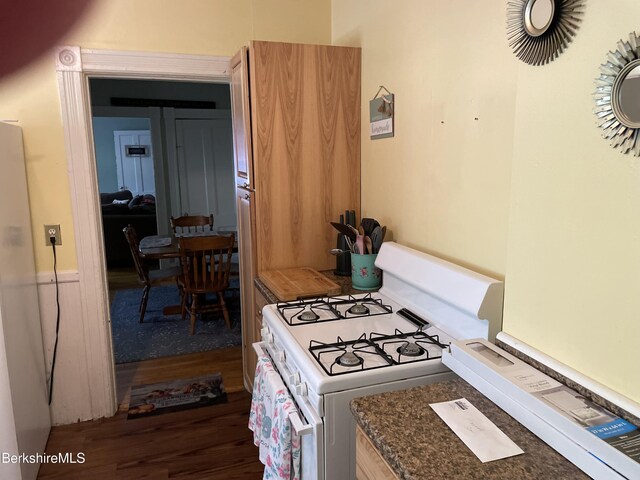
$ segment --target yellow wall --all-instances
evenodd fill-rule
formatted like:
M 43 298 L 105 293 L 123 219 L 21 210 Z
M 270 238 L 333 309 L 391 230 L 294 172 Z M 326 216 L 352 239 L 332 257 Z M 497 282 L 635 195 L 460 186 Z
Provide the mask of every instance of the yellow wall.
M 340 0 L 332 2 L 333 43 L 363 47 L 363 126 L 368 125 L 368 103 L 382 83 L 396 95 L 396 137 L 372 142 L 363 128 L 362 159 L 363 214 L 380 218 L 391 227 L 398 241 L 506 279 L 504 331 L 636 401 L 640 401 L 640 248 L 640 159 L 619 155 L 601 138 L 592 112 L 594 80 L 607 51 L 637 26 L 640 5 L 633 0 L 616 2 L 615 10 L 606 2 L 588 2 L 583 24 L 570 48 L 550 65 L 534 68 L 519 62 L 508 47 L 505 31 L 505 2 L 415 0 L 391 3 L 380 0 Z
M 632 0 L 616 1 L 614 9 L 609 2 L 588 2 L 583 24 L 574 42 L 561 58 L 544 68 L 519 67 L 508 255 L 504 329 L 509 333 L 634 400 L 640 402 L 640 248 L 640 158 L 622 155 L 601 138 L 593 111 L 594 80 L 607 52 L 616 48 L 616 42 L 638 27 L 640 4 Z
M 517 67 L 506 44 L 504 34 L 504 5 L 500 2 L 470 2 L 466 0 L 389 2 L 381 0 L 340 0 L 333 3 L 333 42 L 363 47 L 362 91 L 363 105 L 362 173 L 362 198 L 363 214 L 373 216 L 386 223 L 396 241 L 421 249 L 497 276 L 503 276 L 505 267 Z M 368 102 L 376 93 L 381 84 L 395 94 L 395 137 L 370 141 Z
M 379 0 L 275 0 L 175 1 L 167 0 L 96 0 L 88 19 L 62 42 L 84 47 L 229 55 L 252 39 L 363 46 L 363 127 L 368 124 L 368 101 L 382 84 L 396 94 L 396 137 L 372 142 L 363 130 L 362 159 L 362 212 L 387 224 L 396 240 L 498 277 L 506 277 L 505 331 L 636 401 L 640 401 L 640 348 L 640 160 L 614 152 L 600 137 L 592 111 L 593 80 L 607 50 L 636 27 L 640 7 L 635 0 L 619 0 L 614 10 L 604 2 L 588 2 L 584 21 L 571 47 L 558 59 L 545 67 L 529 67 L 516 60 L 507 45 L 505 33 L 505 2 L 406 0 L 397 3 Z M 23 126 L 38 271 L 51 270 L 51 254 L 43 245 L 42 223 L 61 223 L 64 244 L 60 251 L 60 270 L 76 268 L 71 211 L 57 86 L 52 56 L 46 57 L 0 82 L 0 119 L 17 118 Z
M 252 39 L 309 43 L 330 43 L 330 0 L 185 0 L 180 2 L 171 0 L 95 0 L 87 17 L 59 43 L 91 48 L 169 52 L 230 56 Z M 18 119 L 23 131 L 35 243 L 36 266 L 39 271 L 52 270 L 52 253 L 44 245 L 43 223 L 61 224 L 63 246 L 59 249 L 58 268 L 63 271 L 77 268 L 73 235 L 73 222 L 58 90 L 53 55 L 45 54 L 41 59 L 0 81 L 0 119 Z

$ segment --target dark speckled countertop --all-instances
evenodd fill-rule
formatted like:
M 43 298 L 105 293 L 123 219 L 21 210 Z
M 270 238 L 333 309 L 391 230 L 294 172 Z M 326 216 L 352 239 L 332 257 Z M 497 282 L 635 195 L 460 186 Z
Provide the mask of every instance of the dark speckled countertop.
M 358 423 L 399 478 L 407 480 L 430 479 L 586 479 L 590 478 L 461 378 L 409 389 L 379 394 L 352 400 L 351 409 Z M 462 397 L 466 398 L 521 448 L 525 453 L 520 455 L 483 464 L 433 411 L 428 404 L 454 400 Z

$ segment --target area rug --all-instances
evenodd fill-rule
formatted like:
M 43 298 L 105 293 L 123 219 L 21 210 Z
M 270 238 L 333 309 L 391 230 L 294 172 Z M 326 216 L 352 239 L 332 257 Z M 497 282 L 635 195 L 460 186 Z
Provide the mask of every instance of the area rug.
M 188 317 L 183 321 L 180 315 L 163 316 L 162 311 L 164 306 L 180 304 L 179 294 L 176 286 L 158 286 L 151 288 L 144 322 L 140 324 L 138 308 L 142 294 L 142 289 L 119 290 L 115 294 L 111 307 L 112 333 L 115 363 L 118 364 L 168 356 L 199 352 L 234 346 L 241 345 L 241 327 L 240 300 L 238 290 L 228 291 L 225 297 L 233 329 L 228 329 L 221 313 L 208 314 L 202 318 L 199 314 L 194 336 L 189 334 L 190 321 Z M 233 278 L 231 287 L 237 287 L 237 280 Z
M 127 419 L 156 415 L 217 404 L 227 402 L 227 397 L 220 372 L 210 375 L 188 379 L 183 379 L 155 384 L 132 386 Z

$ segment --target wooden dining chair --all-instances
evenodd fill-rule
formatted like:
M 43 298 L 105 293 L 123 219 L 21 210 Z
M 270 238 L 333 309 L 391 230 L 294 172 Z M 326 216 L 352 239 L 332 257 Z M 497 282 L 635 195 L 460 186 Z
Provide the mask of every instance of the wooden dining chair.
M 214 223 L 213 214 L 208 215 L 190 215 L 186 213 L 184 215 L 177 217 L 170 216 L 170 224 L 174 235 L 182 233 L 212 231 Z
M 231 329 L 231 324 L 223 293 L 229 288 L 229 282 L 232 254 L 235 241 L 235 235 L 225 236 L 181 237 L 179 241 L 180 247 L 180 255 L 184 285 L 184 294 L 182 304 L 182 314 L 184 319 L 188 308 L 190 315 L 190 331 L 192 336 L 195 332 L 196 314 L 217 311 L 221 311 L 228 328 Z M 214 294 L 217 298 L 217 303 L 206 303 L 206 294 Z
M 136 231 L 132 225 L 128 225 L 123 230 L 131 252 L 138 277 L 139 282 L 144 285 L 143 293 L 139 307 L 140 315 L 139 322 L 142 323 L 145 315 L 150 290 L 151 286 L 166 282 L 174 278 L 176 282 L 182 298 L 183 292 L 181 277 L 182 271 L 179 266 L 149 270 L 149 268 L 140 252 L 138 239 Z

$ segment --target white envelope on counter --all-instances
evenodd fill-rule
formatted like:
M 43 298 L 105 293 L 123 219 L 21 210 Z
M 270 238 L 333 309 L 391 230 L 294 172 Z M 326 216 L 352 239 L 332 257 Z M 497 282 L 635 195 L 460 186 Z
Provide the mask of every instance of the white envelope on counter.
M 465 398 L 451 401 L 431 404 L 429 405 L 435 412 L 483 463 L 525 453 L 514 442 Z

